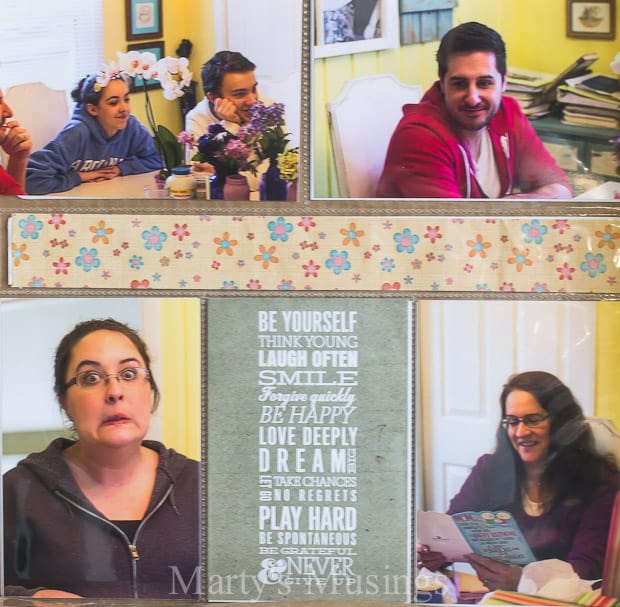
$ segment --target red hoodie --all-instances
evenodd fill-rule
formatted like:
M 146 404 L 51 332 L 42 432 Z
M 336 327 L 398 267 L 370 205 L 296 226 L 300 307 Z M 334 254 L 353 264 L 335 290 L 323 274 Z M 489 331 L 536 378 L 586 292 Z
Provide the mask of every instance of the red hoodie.
M 451 127 L 438 81 L 426 93 L 419 104 L 406 104 L 403 109 L 403 116 L 393 134 L 388 149 L 383 172 L 377 190 L 377 197 L 386 198 L 404 197 L 417 198 L 486 198 L 475 177 L 474 163 L 467 148 L 457 137 Z M 552 183 L 561 183 L 572 191 L 568 178 L 546 149 L 515 100 L 509 97 L 503 97 L 499 110 L 487 127 L 492 144 L 501 187 L 501 197 L 517 191 L 527 192 Z
M 0 195 L 21 195 L 25 194 L 25 193 L 21 186 L 16 182 L 14 178 L 7 173 L 1 166 L 0 168 Z

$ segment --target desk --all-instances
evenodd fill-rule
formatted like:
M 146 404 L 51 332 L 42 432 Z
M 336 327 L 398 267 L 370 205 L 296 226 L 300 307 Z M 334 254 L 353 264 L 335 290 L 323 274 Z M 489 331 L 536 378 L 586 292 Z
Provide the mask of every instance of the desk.
M 581 173 L 585 171 L 609 179 L 619 179 L 616 170 L 616 161 L 613 154 L 610 139 L 615 136 L 616 130 L 610 129 L 563 124 L 557 116 L 548 116 L 542 118 L 530 120 L 532 125 L 543 142 L 545 146 L 563 169 L 570 173 Z

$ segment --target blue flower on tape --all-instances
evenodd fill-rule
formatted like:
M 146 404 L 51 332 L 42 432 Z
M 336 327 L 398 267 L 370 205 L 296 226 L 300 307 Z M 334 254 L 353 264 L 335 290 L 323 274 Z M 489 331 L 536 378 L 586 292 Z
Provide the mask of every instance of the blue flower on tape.
M 38 239 L 39 235 L 39 231 L 43 228 L 43 222 L 39 220 L 31 213 L 27 218 L 19 220 L 18 225 L 21 230 L 21 238 L 30 238 L 34 240 Z

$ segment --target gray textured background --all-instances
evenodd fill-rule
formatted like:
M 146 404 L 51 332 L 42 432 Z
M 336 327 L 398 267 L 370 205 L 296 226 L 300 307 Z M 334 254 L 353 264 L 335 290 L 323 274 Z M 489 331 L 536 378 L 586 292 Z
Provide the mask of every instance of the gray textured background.
M 354 298 L 245 298 L 237 300 L 227 298 L 208 302 L 208 534 L 208 585 L 210 600 L 352 598 L 403 600 L 407 597 L 410 543 L 410 476 L 409 445 L 411 430 L 410 364 L 412 353 L 410 329 L 411 303 L 402 299 L 386 300 Z M 278 583 L 262 586 L 256 577 L 266 556 L 259 553 L 258 532 L 258 505 L 277 505 L 282 503 L 259 501 L 258 432 L 261 405 L 258 401 L 258 310 L 275 310 L 280 320 L 282 310 L 356 310 L 359 360 L 359 385 L 353 388 L 357 408 L 346 425 L 357 427 L 357 502 L 332 504 L 357 508 L 357 543 L 351 569 L 355 580 L 351 586 L 334 586 L 332 577 L 324 588 L 311 583 Z M 317 392 L 325 389 L 292 386 L 278 390 Z M 331 505 L 325 502 L 291 502 L 286 505 Z M 275 554 L 274 560 L 287 557 Z

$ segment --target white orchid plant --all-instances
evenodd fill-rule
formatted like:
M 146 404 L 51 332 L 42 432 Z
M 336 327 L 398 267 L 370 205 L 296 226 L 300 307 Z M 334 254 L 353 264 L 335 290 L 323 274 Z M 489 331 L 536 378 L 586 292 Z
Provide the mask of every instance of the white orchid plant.
M 156 124 L 150 100 L 147 83 L 153 80 L 158 81 L 161 85 L 165 99 L 174 100 L 183 96 L 187 91 L 192 79 L 192 74 L 187 67 L 189 63 L 187 57 L 166 57 L 159 59 L 151 52 L 130 51 L 126 53 L 118 52 L 118 62 L 112 62 L 104 67 L 103 71 L 97 76 L 95 88 L 99 87 L 99 90 L 107 85 L 111 79 L 124 75 L 133 78 L 140 77 L 144 89 L 146 114 L 149 125 L 154 136 L 155 145 L 162 157 L 165 168 L 161 170 L 162 177 L 167 176 L 173 167 L 178 166 L 184 163 L 184 147 L 167 127 Z

